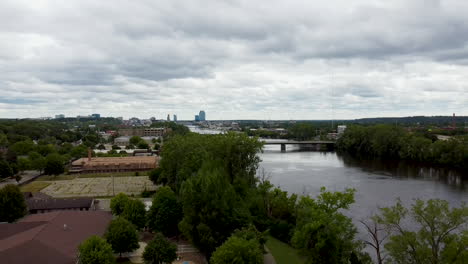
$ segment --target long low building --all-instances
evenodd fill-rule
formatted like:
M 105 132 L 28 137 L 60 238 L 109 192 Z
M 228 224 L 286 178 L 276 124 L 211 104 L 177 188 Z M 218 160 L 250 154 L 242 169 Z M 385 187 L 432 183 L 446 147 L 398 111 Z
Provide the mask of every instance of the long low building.
M 172 130 L 169 128 L 150 128 L 144 127 L 146 128 L 138 127 L 140 128 L 135 128 L 119 129 L 117 133 L 121 136 L 139 136 L 141 137 L 145 136 L 160 137 L 165 135 Z
M 59 211 L 46 213 L 29 215 L 15 223 L 4 224 L 0 224 L 0 263 L 17 264 L 31 263 L 40 264 L 58 263 L 65 264 L 74 264 L 79 263 L 78 258 L 78 246 L 86 239 L 93 235 L 102 236 L 105 232 L 108 225 L 112 219 L 112 215 L 108 212 L 96 211 Z
M 87 211 L 94 208 L 94 199 L 89 197 L 69 198 L 55 198 L 43 193 L 37 192 L 33 193 L 29 192 L 23 193 L 25 198 L 27 207 L 30 214 L 43 213 L 56 211 L 71 210 Z
M 82 158 L 72 162 L 72 166 L 69 172 L 72 173 L 96 173 L 117 172 L 140 171 L 144 171 L 151 170 L 157 167 L 159 159 L 155 156 L 132 156 L 130 157 L 94 157 Z

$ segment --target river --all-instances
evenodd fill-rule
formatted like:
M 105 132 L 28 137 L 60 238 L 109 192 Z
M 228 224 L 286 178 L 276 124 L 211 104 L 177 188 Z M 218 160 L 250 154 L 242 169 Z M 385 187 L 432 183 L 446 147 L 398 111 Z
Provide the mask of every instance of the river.
M 282 189 L 292 193 L 315 196 L 319 193 L 322 186 L 332 191 L 342 191 L 346 188 L 356 188 L 355 202 L 346 214 L 351 217 L 360 231 L 358 238 L 367 238 L 360 221 L 378 212 L 378 207 L 393 205 L 398 197 L 403 203 L 408 206 L 416 199 L 431 199 L 435 198 L 447 200 L 453 206 L 458 206 L 463 202 L 468 202 L 468 175 L 454 170 L 419 166 L 402 162 L 390 162 L 358 160 L 348 157 L 339 155 L 335 152 L 301 151 L 298 146 L 288 145 L 286 152 L 280 152 L 280 145 L 265 145 L 263 153 L 258 154 L 262 160 L 259 166 L 259 173 L 264 173 L 269 177 L 271 182 Z M 204 131 L 191 128 L 195 132 L 204 133 Z

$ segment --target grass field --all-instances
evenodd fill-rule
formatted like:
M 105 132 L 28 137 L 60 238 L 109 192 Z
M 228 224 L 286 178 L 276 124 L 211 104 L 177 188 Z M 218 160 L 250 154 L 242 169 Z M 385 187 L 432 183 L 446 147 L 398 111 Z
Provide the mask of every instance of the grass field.
M 83 174 L 78 174 L 77 178 L 92 178 L 111 177 L 111 176 L 118 177 L 127 177 L 136 176 L 136 172 L 118 172 L 114 173 L 101 173 Z M 147 176 L 148 174 L 147 170 L 142 172 L 137 172 L 138 176 Z
M 71 180 L 49 181 L 50 185 L 43 189 L 42 192 L 55 197 L 107 197 L 121 192 L 130 195 L 140 195 L 142 191 L 146 190 L 149 191 L 155 191 L 158 187 L 152 183 L 147 176 L 121 176 L 112 178 L 110 177 L 94 177 L 80 178 L 76 177 L 75 179 Z
M 76 178 L 76 175 L 60 175 L 56 176 L 50 175 L 45 175 L 40 177 L 35 181 L 51 181 L 68 180 L 72 180 Z
M 305 262 L 304 258 L 300 256 L 298 251 L 287 244 L 280 241 L 270 236 L 269 235 L 266 245 L 275 259 L 277 264 L 285 264 L 296 263 L 300 264 Z
M 20 187 L 20 190 L 23 192 L 38 192 L 50 185 L 52 183 L 41 181 L 35 181 Z

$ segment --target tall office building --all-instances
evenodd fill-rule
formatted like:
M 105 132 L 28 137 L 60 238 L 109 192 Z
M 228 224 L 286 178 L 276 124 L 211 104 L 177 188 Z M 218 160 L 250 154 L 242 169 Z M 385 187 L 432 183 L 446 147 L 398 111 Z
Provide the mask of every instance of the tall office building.
M 199 115 L 195 115 L 195 121 L 200 121 Z
M 173 121 L 176 122 L 177 122 L 177 116 L 175 113 L 173 116 Z
M 202 121 L 206 121 L 206 115 L 204 110 L 201 110 L 199 113 L 199 120 Z
M 170 114 L 168 114 L 167 117 L 167 121 L 170 121 Z

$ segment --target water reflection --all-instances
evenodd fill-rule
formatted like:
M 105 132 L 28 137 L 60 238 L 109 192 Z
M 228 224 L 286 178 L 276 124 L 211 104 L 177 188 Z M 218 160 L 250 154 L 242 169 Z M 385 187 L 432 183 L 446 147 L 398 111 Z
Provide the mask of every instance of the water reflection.
M 462 171 L 441 167 L 432 167 L 405 161 L 387 161 L 363 159 L 359 159 L 346 155 L 338 154 L 337 158 L 343 161 L 344 165 L 350 167 L 355 167 L 359 168 L 363 171 L 372 173 L 377 175 L 388 176 L 404 179 L 407 178 L 429 180 L 441 182 L 459 190 L 465 190 L 468 186 L 468 179 L 467 175 L 464 175 Z

